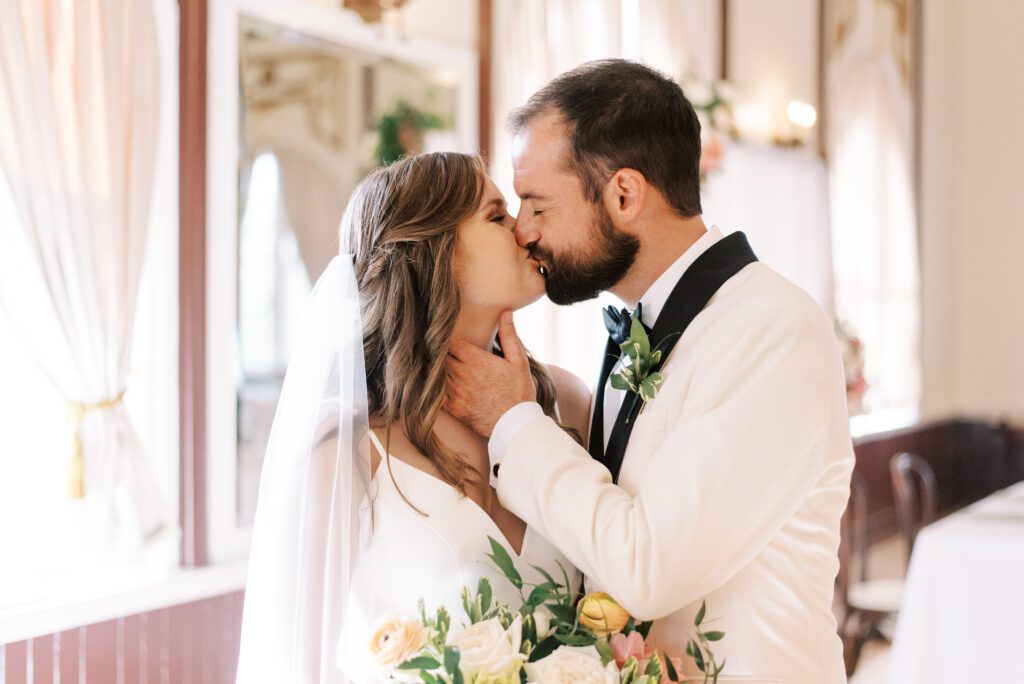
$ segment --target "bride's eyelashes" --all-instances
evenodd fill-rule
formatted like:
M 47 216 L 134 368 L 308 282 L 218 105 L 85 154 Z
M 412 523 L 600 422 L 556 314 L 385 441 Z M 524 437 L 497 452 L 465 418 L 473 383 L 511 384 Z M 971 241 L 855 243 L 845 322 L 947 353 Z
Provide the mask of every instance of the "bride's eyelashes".
M 498 223 L 503 223 L 507 217 L 506 215 L 498 215 L 491 219 L 491 222 Z

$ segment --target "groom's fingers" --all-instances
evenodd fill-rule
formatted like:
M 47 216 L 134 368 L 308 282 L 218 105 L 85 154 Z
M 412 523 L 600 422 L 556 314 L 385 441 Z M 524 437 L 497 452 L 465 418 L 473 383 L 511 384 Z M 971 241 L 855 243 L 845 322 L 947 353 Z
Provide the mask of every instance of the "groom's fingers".
M 527 360 L 526 353 L 519 339 L 514 326 L 512 311 L 504 311 L 499 318 L 499 337 L 505 358 L 511 363 L 519 366 L 527 364 Z

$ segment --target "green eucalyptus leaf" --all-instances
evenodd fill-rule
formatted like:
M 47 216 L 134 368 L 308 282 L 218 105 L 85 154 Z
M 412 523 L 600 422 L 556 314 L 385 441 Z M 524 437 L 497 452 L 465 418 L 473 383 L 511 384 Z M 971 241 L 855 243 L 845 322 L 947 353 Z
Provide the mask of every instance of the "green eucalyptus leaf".
M 561 643 L 565 645 L 579 647 L 593 645 L 596 641 L 594 636 L 590 634 L 581 633 L 577 634 L 555 634 L 555 638 Z
M 709 641 L 713 642 L 720 641 L 725 636 L 725 632 L 719 631 L 712 631 L 710 632 L 704 633 L 704 637 Z
M 531 606 L 537 606 L 543 604 L 551 595 L 556 586 L 551 583 L 546 582 L 536 586 L 531 592 L 527 600 L 527 604 Z
M 421 670 L 419 674 L 420 679 L 426 684 L 440 684 L 441 679 L 440 681 L 436 676 L 429 672 Z
M 550 583 L 557 588 L 562 588 L 560 584 L 554 580 L 551 574 L 541 567 L 536 565 L 531 565 L 531 567 L 539 573 L 546 581 Z
M 646 641 L 653 624 L 653 621 L 648 621 L 640 623 L 636 626 L 636 629 L 640 634 L 642 638 Z
M 675 682 L 679 682 L 679 675 L 674 666 L 670 658 L 667 653 L 663 653 L 664 658 L 668 676 L 670 681 Z
M 444 655 L 444 665 L 445 669 L 448 673 L 453 675 L 459 672 L 459 666 L 461 658 L 461 654 L 458 648 L 449 646 L 445 648 Z
M 549 636 L 542 641 L 533 648 L 529 655 L 528 662 L 536 662 L 554 652 L 561 644 L 555 637 Z
M 698 627 L 702 624 L 706 614 L 706 600 L 704 600 L 701 607 L 698 612 L 695 618 L 694 624 Z
M 706 672 L 706 666 L 702 651 L 698 647 L 694 652 L 693 657 L 696 665 L 701 672 Z
M 516 569 L 513 560 L 504 546 L 492 537 L 488 536 L 492 552 L 489 556 L 495 563 L 499 569 L 514 586 L 518 589 L 522 589 L 523 583 L 522 577 Z
M 575 624 L 577 617 L 577 610 L 571 606 L 559 604 L 547 604 L 546 606 L 552 613 L 556 621 L 570 626 Z
M 433 657 L 428 655 L 421 655 L 406 661 L 399 665 L 397 669 L 408 670 L 434 670 L 441 667 L 441 663 Z

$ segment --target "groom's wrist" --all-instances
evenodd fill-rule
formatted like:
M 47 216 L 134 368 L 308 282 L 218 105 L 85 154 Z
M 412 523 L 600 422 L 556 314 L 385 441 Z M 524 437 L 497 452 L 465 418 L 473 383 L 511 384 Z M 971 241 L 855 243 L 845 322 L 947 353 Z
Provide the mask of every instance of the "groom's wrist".
M 516 436 L 527 424 L 544 415 L 543 409 L 536 401 L 528 401 L 517 404 L 503 414 L 495 425 L 488 443 L 488 447 L 491 469 L 491 482 L 496 486 L 495 479 L 499 468 L 503 460 L 508 446 Z

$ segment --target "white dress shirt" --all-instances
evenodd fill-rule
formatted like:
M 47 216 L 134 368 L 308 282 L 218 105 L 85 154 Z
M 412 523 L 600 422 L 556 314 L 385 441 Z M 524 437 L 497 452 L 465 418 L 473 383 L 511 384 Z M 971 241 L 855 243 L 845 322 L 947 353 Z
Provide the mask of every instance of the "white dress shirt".
M 659 276 L 640 299 L 642 306 L 642 322 L 649 327 L 653 327 L 670 294 L 686 270 L 708 249 L 722 239 L 723 235 L 718 226 L 712 226 L 671 265 Z M 544 413 L 537 402 L 523 402 L 513 407 L 504 414 L 495 425 L 488 446 L 492 469 L 492 484 L 494 484 L 494 469 L 502 460 L 509 441 L 527 424 Z M 609 377 L 605 388 L 604 401 L 604 443 L 607 443 L 626 392 L 611 387 Z M 620 370 L 617 363 L 612 373 Z M 596 408 L 592 404 L 591 415 Z M 653 345 L 661 340 L 652 340 Z

